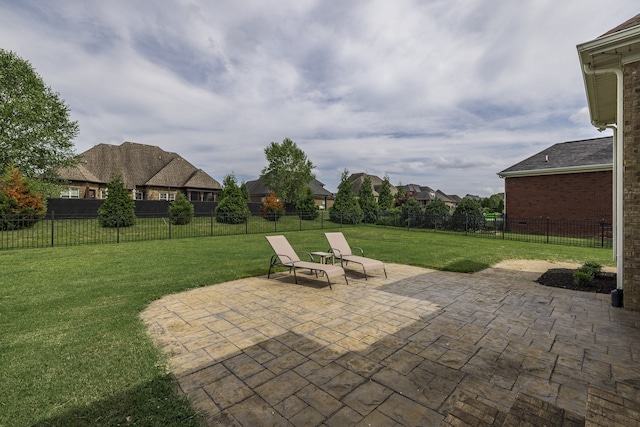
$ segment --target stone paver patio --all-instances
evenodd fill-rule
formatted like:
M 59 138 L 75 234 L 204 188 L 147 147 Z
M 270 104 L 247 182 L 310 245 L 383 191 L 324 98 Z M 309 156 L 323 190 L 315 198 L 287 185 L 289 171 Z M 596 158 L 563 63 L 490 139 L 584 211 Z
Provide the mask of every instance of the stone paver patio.
M 390 263 L 387 267 L 388 279 L 380 272 L 365 281 L 362 275 L 349 269 L 349 286 L 338 278 L 330 291 L 325 281 L 300 272 L 297 286 L 288 273 L 244 279 L 170 295 L 152 303 L 141 315 L 153 339 L 169 354 L 170 368 L 195 407 L 205 413 L 206 425 L 438 426 L 460 399 L 471 398 L 498 411 L 507 412 L 522 392 L 584 417 L 589 385 L 637 403 L 640 384 L 640 314 L 611 306 L 610 296 L 544 287 L 534 282 L 542 271 L 517 271 L 496 267 L 473 274 L 448 273 Z

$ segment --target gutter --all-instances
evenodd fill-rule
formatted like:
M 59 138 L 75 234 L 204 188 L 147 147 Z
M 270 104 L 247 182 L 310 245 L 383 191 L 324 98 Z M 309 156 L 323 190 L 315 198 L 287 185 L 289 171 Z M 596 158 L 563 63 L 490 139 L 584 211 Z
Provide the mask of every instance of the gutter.
M 623 194 L 623 150 L 624 146 L 623 137 L 623 100 L 624 90 L 623 73 L 621 68 L 614 68 L 592 69 L 585 63 L 583 67 L 585 75 L 598 75 L 612 73 L 616 75 L 616 88 L 617 92 L 616 101 L 616 127 L 608 124 L 591 123 L 600 130 L 607 128 L 611 128 L 614 132 L 613 141 L 613 148 L 614 152 L 613 161 L 614 186 L 613 191 L 613 213 L 615 220 L 613 225 L 614 237 L 614 251 L 613 255 L 616 262 L 617 273 L 617 289 L 623 289 L 623 254 L 624 250 L 623 243 L 624 235 L 623 231 L 624 227 Z

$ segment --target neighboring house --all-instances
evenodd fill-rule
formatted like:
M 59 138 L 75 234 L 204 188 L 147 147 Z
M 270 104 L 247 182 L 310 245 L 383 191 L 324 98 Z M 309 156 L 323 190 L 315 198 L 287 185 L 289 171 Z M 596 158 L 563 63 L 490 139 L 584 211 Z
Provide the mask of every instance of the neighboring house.
M 513 218 L 527 219 L 546 218 L 554 220 L 589 220 L 611 222 L 612 216 L 612 137 L 603 137 L 594 139 L 571 141 L 556 144 L 498 173 L 505 181 L 505 213 Z
M 314 196 L 315 204 L 322 209 L 327 209 L 333 205 L 335 195 L 324 188 L 324 184 L 321 182 L 314 178 L 309 184 L 312 190 Z M 251 202 L 263 203 L 265 199 L 269 194 L 270 190 L 262 183 L 260 179 L 245 182 Z
M 640 102 L 640 13 L 600 37 L 577 46 L 580 64 L 583 75 L 591 123 L 599 129 L 614 128 L 614 158 L 613 179 L 615 183 L 612 200 L 615 208 L 614 229 L 614 255 L 617 262 L 617 276 L 619 293 L 624 289 L 624 307 L 633 310 L 640 311 L 640 264 L 637 259 L 640 251 L 640 198 Z
M 377 201 L 382 186 L 383 180 L 377 176 L 365 173 L 356 173 L 349 176 L 348 181 L 351 185 L 354 193 L 357 197 L 362 186 L 365 176 L 369 176 L 371 183 L 374 197 Z M 390 190 L 392 195 L 395 195 L 397 193 L 397 189 L 394 185 L 390 185 Z
M 403 187 L 405 193 L 415 198 L 421 205 L 425 206 L 432 201 L 438 199 L 442 200 L 446 206 L 451 209 L 455 207 L 459 201 L 457 196 L 449 196 L 440 190 L 434 190 L 427 186 L 422 186 L 415 184 L 408 184 Z
M 121 174 L 126 189 L 131 191 L 133 199 L 142 200 L 175 200 L 177 192 L 182 192 L 190 201 L 215 201 L 221 188 L 220 183 L 201 170 L 195 167 L 176 153 L 165 151 L 156 146 L 125 142 L 120 145 L 99 144 L 81 154 L 82 160 L 78 166 L 71 168 L 65 168 L 59 171 L 61 178 L 67 181 L 68 185 L 61 192 L 61 198 L 81 198 L 102 199 L 106 198 L 107 184 L 114 174 Z

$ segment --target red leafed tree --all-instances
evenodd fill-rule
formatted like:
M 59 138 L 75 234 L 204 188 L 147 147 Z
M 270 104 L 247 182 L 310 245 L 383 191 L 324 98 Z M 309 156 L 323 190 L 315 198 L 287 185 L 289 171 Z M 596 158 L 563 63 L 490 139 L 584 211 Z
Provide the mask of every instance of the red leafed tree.
M 263 217 L 269 220 L 277 221 L 280 217 L 284 215 L 284 209 L 282 201 L 277 197 L 274 191 L 270 191 L 269 196 L 266 197 L 263 203 L 262 209 Z
M 19 170 L 16 167 L 8 169 L 0 178 L 0 215 L 2 219 L 0 222 L 0 227 L 5 230 L 29 227 L 33 225 L 45 215 L 46 211 L 46 207 L 43 195 L 35 191 L 29 181 L 23 177 Z

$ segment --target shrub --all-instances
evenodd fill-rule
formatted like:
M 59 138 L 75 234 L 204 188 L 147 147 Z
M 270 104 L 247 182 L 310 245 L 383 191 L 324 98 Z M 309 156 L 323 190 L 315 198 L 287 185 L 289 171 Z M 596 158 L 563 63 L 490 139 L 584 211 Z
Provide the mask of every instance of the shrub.
M 602 266 L 595 262 L 586 262 L 575 271 L 573 275 L 574 283 L 577 285 L 585 286 L 591 284 L 595 279 L 602 271 Z
M 169 208 L 169 216 L 171 224 L 176 225 L 182 225 L 189 224 L 193 217 L 194 211 L 194 207 L 192 203 L 186 199 L 185 195 L 181 192 L 178 192 L 176 199 L 170 203 Z
M 285 210 L 283 204 L 279 198 L 277 198 L 274 191 L 270 191 L 269 196 L 264 199 L 263 205 L 261 209 L 264 218 L 272 221 L 276 221 L 285 214 Z
M 107 196 L 104 202 L 98 210 L 98 219 L 101 226 L 109 228 L 122 227 L 128 227 L 135 224 L 135 204 L 129 192 L 126 188 L 121 175 L 113 175 L 110 181 L 107 185 Z
M 574 272 L 573 276 L 574 284 L 582 286 L 586 286 L 590 284 L 594 281 L 595 277 L 594 273 L 589 270 L 581 270 L 579 269 Z
M 4 217 L 0 223 L 0 229 L 7 230 L 26 228 L 31 227 L 45 215 L 46 211 L 46 207 L 43 196 L 35 190 L 35 183 L 23 177 L 19 170 L 15 166 L 7 169 L 5 173 L 0 176 L 0 216 Z

